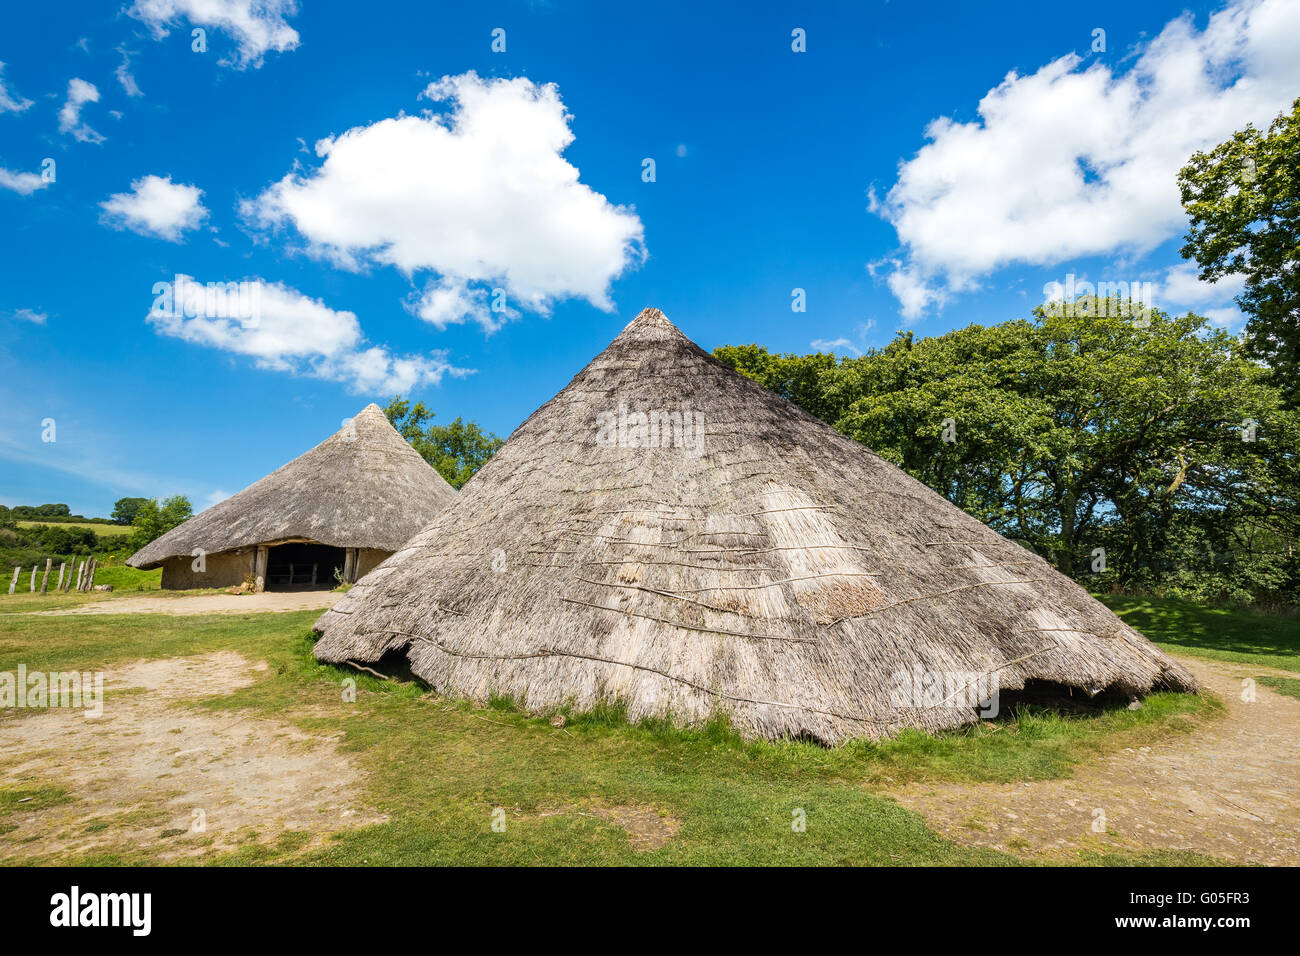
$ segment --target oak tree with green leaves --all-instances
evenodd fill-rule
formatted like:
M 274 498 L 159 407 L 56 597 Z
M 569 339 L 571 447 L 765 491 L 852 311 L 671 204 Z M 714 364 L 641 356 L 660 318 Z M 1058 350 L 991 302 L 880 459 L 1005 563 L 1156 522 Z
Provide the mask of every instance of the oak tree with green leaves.
M 446 425 L 433 424 L 434 413 L 421 402 L 413 404 L 399 396 L 395 396 L 384 409 L 384 413 L 393 426 L 452 487 L 460 489 L 496 452 L 505 441 L 492 433 L 483 431 L 477 423 L 465 421 L 459 416 Z
M 1300 401 L 1300 102 L 1297 98 L 1290 111 L 1278 115 L 1265 134 L 1249 125 L 1209 152 L 1194 154 L 1179 174 L 1182 203 L 1191 221 L 1182 254 L 1200 264 L 1200 278 L 1211 282 L 1236 273 L 1245 277 L 1245 288 L 1236 301 L 1248 318 L 1244 336 L 1251 353 L 1269 364 L 1292 405 Z
M 138 550 L 193 516 L 192 504 L 185 495 L 173 495 L 160 502 L 155 498 L 147 499 L 135 512 L 132 524 L 131 545 Z
M 1205 551 L 1280 547 L 1274 565 L 1292 567 L 1300 514 L 1295 452 L 1300 435 L 1300 416 L 1285 407 L 1266 370 L 1250 360 L 1237 340 L 1193 314 L 1175 318 L 1153 309 L 1147 326 L 1082 301 L 1071 308 L 987 327 L 975 325 L 926 339 L 903 333 L 887 346 L 858 357 L 774 355 L 757 346 L 721 347 L 716 356 L 743 373 L 786 396 L 901 467 L 982 521 L 1050 558 L 1063 572 L 1089 574 L 1093 548 L 1105 547 L 1109 578 L 1126 585 L 1164 580 L 1173 570 L 1163 560 L 1175 536 L 1186 547 L 1189 533 Z M 1293 571 L 1283 570 L 1259 582 L 1267 591 L 1295 583 Z

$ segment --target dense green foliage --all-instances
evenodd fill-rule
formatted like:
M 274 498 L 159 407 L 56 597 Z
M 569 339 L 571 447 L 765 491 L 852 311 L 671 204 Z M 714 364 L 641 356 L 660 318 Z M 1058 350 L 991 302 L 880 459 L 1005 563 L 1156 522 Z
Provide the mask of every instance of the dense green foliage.
M 0 587 L 7 591 L 7 583 L 14 567 L 29 569 L 34 565 L 43 569 L 46 560 L 51 559 L 56 569 L 59 563 L 114 551 L 127 542 L 125 531 L 99 519 L 88 519 L 70 514 L 67 504 L 56 505 L 0 507 L 0 572 L 6 575 Z M 30 578 L 21 575 L 19 590 L 25 590 Z
M 435 414 L 421 402 L 413 404 L 396 395 L 384 409 L 384 413 L 397 431 L 455 488 L 460 489 L 492 456 L 505 441 L 491 432 L 483 432 L 477 423 L 465 421 L 459 416 L 447 425 L 438 425 L 431 422 Z
M 125 497 L 117 500 L 111 517 L 114 522 L 121 525 L 132 525 L 136 515 L 149 499 L 140 497 Z
M 1300 586 L 1300 487 L 1295 450 L 1300 446 L 1300 415 L 1286 408 L 1267 371 L 1249 359 L 1240 343 L 1194 314 L 1176 318 L 1152 309 L 1147 327 L 1083 300 L 1074 307 L 987 327 L 975 325 L 923 340 L 904 332 L 887 346 L 852 359 L 826 355 L 774 355 L 755 345 L 717 348 L 718 358 L 872 448 L 985 523 L 1028 546 L 1093 588 L 1137 588 L 1204 599 L 1295 603 Z
M 147 499 L 136 510 L 132 524 L 131 542 L 133 547 L 138 550 L 168 531 L 192 517 L 193 511 L 189 499 L 182 495 L 173 495 L 160 502 L 155 498 Z
M 1245 289 L 1236 302 L 1249 317 L 1245 338 L 1250 351 L 1273 367 L 1278 383 L 1293 405 L 1300 401 L 1300 102 L 1297 98 L 1290 112 L 1278 115 L 1265 135 L 1249 125 L 1208 153 L 1196 153 L 1179 173 L 1180 196 L 1191 223 L 1182 254 L 1199 262 L 1201 279 L 1213 281 L 1233 274 L 1245 275 Z
M 53 503 L 36 506 L 19 505 L 7 510 L 16 519 L 34 519 L 70 517 L 70 509 L 67 504 L 59 503 Z

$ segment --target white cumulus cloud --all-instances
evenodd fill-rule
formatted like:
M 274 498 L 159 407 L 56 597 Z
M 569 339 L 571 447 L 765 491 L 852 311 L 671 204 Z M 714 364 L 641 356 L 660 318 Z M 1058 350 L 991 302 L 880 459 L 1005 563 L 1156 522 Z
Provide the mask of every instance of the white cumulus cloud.
M 156 40 L 166 37 L 174 27 L 187 20 L 192 26 L 223 31 L 237 42 L 237 50 L 233 57 L 223 57 L 219 63 L 241 69 L 249 66 L 260 67 L 267 52 L 286 52 L 299 46 L 299 34 L 285 20 L 298 12 L 295 0 L 137 0 L 126 12 L 150 27 Z
M 315 152 L 323 161 L 314 172 L 288 175 L 240 207 L 248 222 L 268 229 L 291 224 L 306 241 L 310 252 L 353 270 L 369 263 L 392 265 L 408 276 L 427 275 L 425 289 L 410 306 L 414 313 L 439 326 L 475 321 L 489 331 L 521 309 L 547 315 L 556 301 L 575 297 L 610 311 L 609 283 L 644 258 L 643 227 L 634 210 L 613 204 L 579 180 L 579 171 L 561 155 L 574 138 L 556 86 L 536 84 L 526 78 L 482 79 L 472 72 L 431 83 L 422 96 L 447 106 L 447 112 L 389 118 L 318 141 Z
M 96 85 L 76 77 L 69 80 L 67 97 L 58 115 L 60 132 L 71 135 L 80 142 L 103 143 L 104 137 L 81 120 L 80 112 L 85 103 L 97 103 L 101 97 Z
M 444 375 L 463 376 L 472 371 L 450 365 L 446 351 L 439 350 L 423 355 L 403 355 L 367 342 L 355 312 L 331 309 L 325 304 L 283 284 L 247 279 L 236 293 L 232 283 L 201 284 L 188 276 L 178 276 L 175 283 L 154 288 L 158 297 L 146 319 L 160 334 L 251 358 L 257 367 L 339 382 L 358 394 L 408 393 L 422 384 L 438 384 Z
M 123 229 L 172 241 L 179 241 L 186 230 L 197 228 L 208 215 L 208 211 L 200 201 L 203 191 L 196 186 L 176 183 L 169 178 L 147 175 L 134 181 L 130 192 L 114 194 L 99 205 L 104 210 L 100 220 L 114 228 Z
M 1202 31 L 1189 13 L 1170 21 L 1122 75 L 1100 60 L 1088 65 L 1077 55 L 1063 56 L 1026 77 L 1012 72 L 978 102 L 978 119 L 962 123 L 941 116 L 926 128 L 928 143 L 900 167 L 897 181 L 882 200 L 872 195 L 872 209 L 895 226 L 905 254 L 887 280 L 905 316 L 914 318 L 930 306 L 942 306 L 950 294 L 976 288 L 980 277 L 1008 264 L 1055 264 L 1081 256 L 1144 253 L 1181 232 L 1186 227 L 1175 176 L 1195 151 L 1212 147 L 1249 122 L 1264 127 L 1300 93 L 1300 57 L 1295 56 L 1295 38 L 1300 35 L 1300 5 L 1291 0 L 1237 0 L 1211 16 Z

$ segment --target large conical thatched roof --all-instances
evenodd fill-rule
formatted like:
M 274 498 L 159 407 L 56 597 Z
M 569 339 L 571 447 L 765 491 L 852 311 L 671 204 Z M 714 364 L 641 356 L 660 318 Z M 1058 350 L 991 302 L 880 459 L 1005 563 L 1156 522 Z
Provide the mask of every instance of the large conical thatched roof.
M 151 568 L 174 556 L 190 556 L 196 548 L 212 554 L 238 547 L 290 540 L 310 540 L 335 547 L 396 550 L 458 496 L 455 490 L 396 432 L 378 405 L 371 403 L 330 438 L 235 495 L 215 505 L 151 542 L 127 561 L 134 567 Z
M 318 659 L 375 662 L 388 651 L 405 654 L 413 672 L 439 690 L 481 699 L 503 693 L 536 710 L 622 701 L 631 719 L 660 714 L 693 723 L 725 709 L 743 732 L 771 737 L 807 735 L 828 742 L 910 726 L 933 730 L 974 722 L 976 707 L 932 698 L 898 701 L 900 677 L 995 674 L 1004 691 L 1038 678 L 1093 692 L 1109 687 L 1137 695 L 1154 687 L 1195 690 L 1193 676 L 1043 560 L 997 534 L 876 454 L 728 368 L 693 344 L 656 309 L 646 309 L 559 394 L 529 418 L 443 513 L 319 619 Z M 607 416 L 658 411 L 701 413 L 705 421 L 703 448 L 611 446 Z

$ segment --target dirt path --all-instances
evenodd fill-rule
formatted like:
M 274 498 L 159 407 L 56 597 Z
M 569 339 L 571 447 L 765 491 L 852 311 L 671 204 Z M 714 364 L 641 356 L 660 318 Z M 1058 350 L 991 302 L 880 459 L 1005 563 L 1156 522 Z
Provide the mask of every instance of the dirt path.
M 34 791 L 55 786 L 67 790 L 68 802 L 22 808 L 0 819 L 0 860 L 22 861 L 54 854 L 82 854 L 96 850 L 144 848 L 162 859 L 183 858 L 254 842 L 273 843 L 288 831 L 303 848 L 318 845 L 329 833 L 383 820 L 360 802 L 360 773 L 336 749 L 334 738 L 311 735 L 278 721 L 240 713 L 200 711 L 183 705 L 197 699 L 227 695 L 253 682 L 267 664 L 254 664 L 235 652 L 222 651 L 196 657 L 140 661 L 106 674 L 102 717 L 88 718 L 80 709 L 58 708 L 17 712 L 0 720 L 0 786 Z
M 269 592 L 241 595 L 216 594 L 166 598 L 160 597 L 130 597 L 99 602 L 66 609 L 25 612 L 34 615 L 60 616 L 65 615 L 163 613 L 182 615 L 222 613 L 273 612 L 330 607 L 342 594 L 331 591 L 302 591 L 298 592 Z
M 1014 784 L 914 784 L 892 794 L 899 802 L 923 814 L 935 829 L 962 844 L 988 846 L 1032 856 L 1062 856 L 1081 850 L 1192 850 L 1237 862 L 1282 865 L 1300 865 L 1300 701 L 1258 685 L 1254 702 L 1242 701 L 1242 680 L 1270 672 L 1267 668 L 1183 658 L 1205 687 L 1224 701 L 1228 714 L 1193 732 L 1147 747 L 1133 748 L 1078 766 L 1070 779 Z

